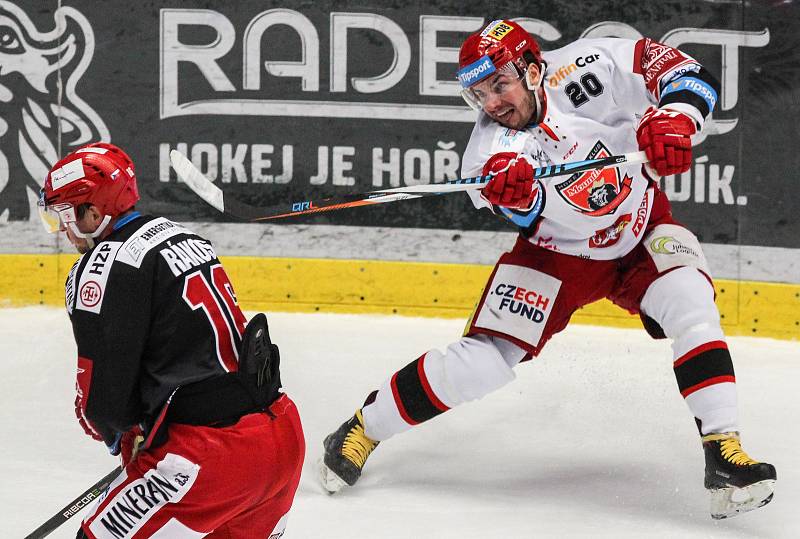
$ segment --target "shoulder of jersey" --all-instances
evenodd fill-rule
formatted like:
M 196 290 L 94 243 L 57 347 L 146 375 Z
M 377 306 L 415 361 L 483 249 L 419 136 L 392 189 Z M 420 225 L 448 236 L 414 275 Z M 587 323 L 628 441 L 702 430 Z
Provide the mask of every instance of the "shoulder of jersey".
M 156 218 L 145 219 L 120 238 L 122 242 L 115 260 L 137 268 L 140 267 L 147 254 L 167 240 L 180 235 L 195 235 L 192 231 L 180 224 L 163 217 L 154 217 Z M 134 221 L 131 225 L 138 224 Z
M 578 67 L 582 67 L 595 62 L 602 62 L 610 60 L 608 52 L 619 41 L 614 38 L 590 38 L 586 39 L 579 39 L 560 48 L 548 51 L 542 51 L 543 58 L 547 64 L 547 73 L 552 73 L 563 67 L 569 66 L 574 64 Z
M 81 257 L 78 263 L 74 265 L 67 279 L 65 300 L 68 312 L 72 315 L 75 310 L 100 314 L 102 309 L 112 268 L 140 268 L 151 252 L 172 238 L 187 236 L 195 236 L 192 232 L 179 224 L 162 217 L 151 218 L 145 217 L 129 223 L 121 232 L 112 239 L 100 242 L 95 248 Z
M 573 55 L 573 53 L 581 49 L 589 40 L 580 39 L 569 43 L 559 48 L 542 51 L 542 57 L 548 64 L 548 66 L 552 66 L 552 61 L 559 61 L 565 58 Z

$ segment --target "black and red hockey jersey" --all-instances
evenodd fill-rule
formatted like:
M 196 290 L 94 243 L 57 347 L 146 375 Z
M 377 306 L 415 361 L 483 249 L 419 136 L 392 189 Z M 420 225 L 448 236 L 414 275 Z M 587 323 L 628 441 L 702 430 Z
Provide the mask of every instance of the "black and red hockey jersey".
M 78 354 L 76 413 L 92 434 L 110 443 L 117 435 L 138 424 L 151 424 L 176 387 L 237 370 L 239 349 L 246 320 L 239 307 L 231 284 L 210 242 L 178 224 L 162 217 L 134 216 L 79 259 L 70 271 L 66 284 L 66 306 L 72 323 Z

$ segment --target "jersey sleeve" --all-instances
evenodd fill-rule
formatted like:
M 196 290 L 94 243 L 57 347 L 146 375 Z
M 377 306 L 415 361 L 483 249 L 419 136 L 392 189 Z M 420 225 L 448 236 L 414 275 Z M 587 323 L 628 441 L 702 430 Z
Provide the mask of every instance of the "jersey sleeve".
M 668 108 L 684 113 L 695 121 L 698 130 L 702 129 L 705 120 L 714 108 L 719 91 L 719 84 L 715 77 L 694 58 L 680 50 L 647 38 L 636 40 L 616 38 L 585 39 L 585 44 L 598 51 L 608 69 L 608 76 L 613 84 L 617 102 L 624 102 L 626 107 L 640 115 L 650 106 Z
M 88 259 L 74 280 L 76 291 L 71 312 L 71 317 L 78 356 L 78 366 L 76 412 L 80 420 L 107 442 L 113 441 L 117 433 L 124 432 L 141 420 L 141 405 L 138 389 L 140 364 L 150 329 L 152 294 L 152 271 L 148 271 L 146 263 L 139 268 L 112 262 L 120 243 L 104 242 L 88 255 Z
M 720 89 L 717 79 L 703 66 L 696 60 L 684 52 L 644 37 L 636 42 L 633 63 L 633 70 L 642 76 L 648 90 L 658 102 L 659 106 L 674 109 L 684 113 L 693 118 L 697 124 L 698 128 L 702 128 L 703 122 L 714 109 Z
M 647 38 L 637 40 L 613 39 L 600 40 L 610 53 L 612 76 L 616 86 L 628 87 L 627 93 L 631 96 L 630 104 L 639 109 L 642 104 L 672 109 L 684 113 L 695 121 L 698 130 L 702 129 L 705 120 L 714 109 L 720 89 L 718 81 L 709 71 L 694 58 L 680 50 Z M 639 94 L 646 99 L 648 103 L 636 104 L 640 99 Z

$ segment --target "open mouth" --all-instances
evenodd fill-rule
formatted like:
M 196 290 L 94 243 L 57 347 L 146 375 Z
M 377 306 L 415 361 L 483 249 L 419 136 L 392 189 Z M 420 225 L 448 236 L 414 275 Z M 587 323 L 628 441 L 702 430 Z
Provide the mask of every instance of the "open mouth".
M 512 108 L 508 108 L 499 111 L 495 113 L 496 118 L 499 120 L 504 121 L 508 121 L 511 117 L 513 115 L 514 109 Z

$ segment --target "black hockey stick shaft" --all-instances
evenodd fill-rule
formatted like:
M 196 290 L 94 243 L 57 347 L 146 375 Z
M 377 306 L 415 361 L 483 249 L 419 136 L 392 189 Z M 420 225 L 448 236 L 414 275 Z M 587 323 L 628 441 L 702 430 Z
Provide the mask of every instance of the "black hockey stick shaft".
M 77 514 L 93 500 L 100 496 L 113 481 L 122 472 L 122 467 L 119 466 L 105 476 L 81 494 L 47 521 L 40 526 L 24 539 L 40 539 L 46 537 L 72 517 Z
M 200 197 L 220 211 L 244 221 L 263 221 L 391 202 L 445 194 L 481 188 L 491 180 L 492 176 L 479 176 L 455 180 L 449 182 L 396 188 L 310 200 L 260 207 L 254 206 L 230 197 L 226 197 L 222 190 L 205 177 L 185 156 L 173 149 L 170 153 L 171 163 L 181 180 Z M 647 160 L 643 151 L 534 168 L 534 179 L 543 179 L 628 164 L 640 163 Z

